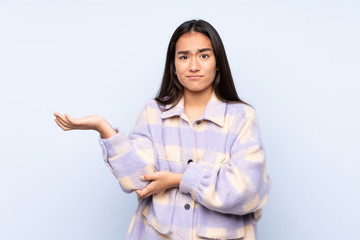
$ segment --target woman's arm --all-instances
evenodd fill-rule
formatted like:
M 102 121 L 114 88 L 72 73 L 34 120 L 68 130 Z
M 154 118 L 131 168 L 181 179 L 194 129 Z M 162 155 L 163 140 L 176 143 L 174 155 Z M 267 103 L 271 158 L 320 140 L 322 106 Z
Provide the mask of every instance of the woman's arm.
M 142 198 L 145 198 L 150 196 L 154 194 L 162 192 L 170 188 L 178 188 L 181 181 L 182 175 L 181 173 L 175 173 L 167 171 L 160 171 L 152 174 L 148 174 L 140 176 L 141 181 L 151 181 L 145 188 L 140 190 L 136 190 L 137 195 Z
M 192 196 L 193 200 L 212 210 L 224 213 L 240 215 L 244 215 L 255 211 L 263 207 L 267 201 L 271 182 L 267 175 L 265 163 L 265 155 L 264 153 L 255 112 L 251 109 L 250 115 L 237 124 L 243 124 L 231 148 L 230 155 L 230 160 L 225 164 L 219 164 L 213 167 L 199 163 L 190 163 L 184 173 L 180 185 L 179 190 L 184 193 Z
M 138 179 L 142 175 L 156 172 L 155 166 L 156 152 L 154 148 L 151 135 L 148 126 L 147 128 L 148 121 L 145 107 L 138 117 L 133 131 L 128 138 L 122 131 L 113 129 L 111 126 L 103 117 L 92 115 L 78 119 L 71 118 L 68 114 L 62 115 L 58 113 L 53 114 L 56 116 L 55 122 L 65 131 L 77 129 L 83 129 L 95 130 L 99 132 L 101 136 L 99 141 L 103 151 L 103 155 L 105 163 L 110 169 L 114 175 L 118 180 L 123 191 L 129 193 L 134 190 L 143 188 L 149 183 Z

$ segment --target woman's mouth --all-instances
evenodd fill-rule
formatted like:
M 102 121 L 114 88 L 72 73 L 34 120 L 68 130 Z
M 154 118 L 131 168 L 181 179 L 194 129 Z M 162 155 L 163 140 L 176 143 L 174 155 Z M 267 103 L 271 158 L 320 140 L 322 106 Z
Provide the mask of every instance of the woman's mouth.
M 192 80 L 196 80 L 199 79 L 203 77 L 203 75 L 189 75 L 186 77 Z

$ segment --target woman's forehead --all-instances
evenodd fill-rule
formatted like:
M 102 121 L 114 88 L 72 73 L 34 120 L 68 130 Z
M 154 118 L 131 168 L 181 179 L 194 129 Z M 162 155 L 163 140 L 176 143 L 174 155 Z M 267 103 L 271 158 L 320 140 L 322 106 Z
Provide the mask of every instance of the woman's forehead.
M 205 48 L 209 48 L 212 49 L 212 44 L 210 39 L 205 35 L 201 33 L 192 31 L 184 34 L 180 37 L 176 43 L 176 51 L 183 51 L 196 50 Z

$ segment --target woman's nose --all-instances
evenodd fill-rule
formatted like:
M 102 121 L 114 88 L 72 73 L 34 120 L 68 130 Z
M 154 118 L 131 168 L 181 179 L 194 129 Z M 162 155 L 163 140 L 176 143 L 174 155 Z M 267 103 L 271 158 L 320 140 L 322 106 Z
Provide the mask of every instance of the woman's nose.
M 190 71 L 199 71 L 200 69 L 200 65 L 198 59 L 195 58 L 191 58 L 190 63 Z

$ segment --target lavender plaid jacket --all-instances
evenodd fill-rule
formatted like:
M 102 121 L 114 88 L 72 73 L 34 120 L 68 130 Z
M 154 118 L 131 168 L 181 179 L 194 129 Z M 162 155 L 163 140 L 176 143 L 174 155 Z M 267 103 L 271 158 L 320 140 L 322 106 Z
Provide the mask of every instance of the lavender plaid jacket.
M 179 188 L 173 188 L 144 199 L 139 199 L 137 210 L 131 221 L 126 239 L 182 239 L 256 239 L 256 223 L 261 215 L 261 209 L 267 202 L 271 182 L 266 171 L 264 151 L 260 137 L 257 118 L 253 108 L 245 104 L 221 102 L 213 92 L 202 117 L 191 123 L 184 112 L 184 98 L 172 109 L 162 112 L 154 100 L 148 102 L 138 116 L 134 130 L 128 137 L 120 131 L 114 136 L 108 139 L 100 139 L 100 144 L 102 148 L 105 162 L 118 180 L 123 191 L 129 193 L 136 189 L 143 189 L 148 183 L 140 180 L 140 175 L 160 171 L 169 171 L 183 174 Z

